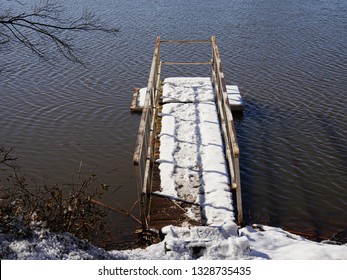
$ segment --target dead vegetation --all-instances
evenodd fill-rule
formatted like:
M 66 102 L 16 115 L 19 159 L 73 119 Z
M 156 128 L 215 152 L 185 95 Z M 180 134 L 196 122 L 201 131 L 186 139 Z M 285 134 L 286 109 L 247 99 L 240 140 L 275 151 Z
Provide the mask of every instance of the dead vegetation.
M 79 238 L 90 241 L 95 244 L 100 245 L 100 240 L 107 240 L 108 236 L 108 231 L 105 224 L 105 213 L 104 208 L 99 205 L 91 202 L 96 199 L 99 200 L 106 191 L 108 187 L 107 185 L 97 185 L 96 175 L 91 175 L 80 182 L 68 186 L 60 185 L 37 185 L 34 180 L 27 180 L 24 176 L 20 175 L 19 168 L 16 164 L 16 158 L 11 157 L 11 149 L 0 148 L 0 233 L 11 234 L 16 238 L 29 238 L 32 227 L 43 227 L 58 233 L 68 232 Z

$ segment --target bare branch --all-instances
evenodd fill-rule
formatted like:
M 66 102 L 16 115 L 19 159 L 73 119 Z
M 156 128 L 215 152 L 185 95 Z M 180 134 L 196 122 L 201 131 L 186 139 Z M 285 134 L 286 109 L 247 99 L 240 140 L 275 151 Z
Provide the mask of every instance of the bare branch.
M 54 44 L 57 51 L 59 53 L 69 60 L 75 62 L 82 63 L 80 59 L 77 57 L 71 37 L 64 37 L 70 32 L 79 31 L 85 31 L 92 32 L 98 31 L 112 34 L 116 34 L 119 30 L 115 28 L 108 28 L 92 13 L 85 11 L 80 17 L 74 18 L 68 18 L 64 17 L 64 10 L 61 4 L 57 1 L 48 0 L 43 5 L 34 7 L 29 11 L 25 11 L 17 15 L 10 9 L 4 12 L 0 16 L 0 44 L 4 44 L 8 43 L 12 40 L 19 42 L 25 47 L 29 49 L 36 55 L 42 59 L 47 60 L 52 58 L 41 48 L 43 42 L 49 41 Z

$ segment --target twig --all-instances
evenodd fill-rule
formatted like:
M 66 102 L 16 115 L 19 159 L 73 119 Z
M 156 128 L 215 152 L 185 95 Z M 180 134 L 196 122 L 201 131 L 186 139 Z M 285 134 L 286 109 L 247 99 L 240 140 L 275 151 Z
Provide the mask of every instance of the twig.
M 83 162 L 81 159 L 78 172 L 77 184 L 78 184 L 80 180 L 81 170 Z
M 198 206 L 202 206 L 199 203 L 188 201 L 180 198 L 174 197 L 167 195 L 155 192 L 152 192 L 151 195 L 167 199 L 174 201 L 177 201 L 192 205 Z
M 132 218 L 137 222 L 140 224 L 142 224 L 141 221 L 132 214 L 129 212 L 128 211 L 124 212 L 124 209 L 117 209 L 108 205 L 105 204 L 99 201 L 92 199 L 91 198 L 91 202 L 99 205 L 111 210 L 116 211 L 116 212 L 126 216 L 130 216 Z
M 186 210 L 179 205 L 176 201 L 172 200 L 173 203 L 185 213 L 187 213 L 187 210 Z
M 138 204 L 139 200 L 136 200 L 135 202 L 128 212 L 129 215 L 137 204 Z

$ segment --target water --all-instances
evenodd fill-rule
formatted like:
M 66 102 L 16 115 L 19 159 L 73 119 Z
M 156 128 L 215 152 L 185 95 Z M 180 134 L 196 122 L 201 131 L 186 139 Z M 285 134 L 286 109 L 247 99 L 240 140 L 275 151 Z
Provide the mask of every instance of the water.
M 346 229 L 347 191 L 347 118 L 346 114 L 347 58 L 347 1 L 310 0 L 304 1 L 253 0 L 243 1 L 167 1 L 155 0 L 120 1 L 62 0 L 68 11 L 77 14 L 87 7 L 111 26 L 119 27 L 120 32 L 115 36 L 98 33 L 75 33 L 75 41 L 86 67 L 59 59 L 52 64 L 43 63 L 20 45 L 0 46 L 0 116 L 1 122 L 0 145 L 14 147 L 19 163 L 28 175 L 53 182 L 68 183 L 75 181 L 82 162 L 82 177 L 95 172 L 101 181 L 111 185 L 110 193 L 103 200 L 110 206 L 120 204 L 129 210 L 137 198 L 132 159 L 140 116 L 129 114 L 129 106 L 133 87 L 142 87 L 147 83 L 156 35 L 160 35 L 164 39 L 207 39 L 212 35 L 216 35 L 227 83 L 239 85 L 246 104 L 244 115 L 235 122 L 241 151 L 241 174 L 245 220 L 249 223 L 264 223 L 303 233 L 315 239 L 327 238 Z M 115 234 L 115 242 L 131 242 L 134 230 L 140 226 L 134 220 L 112 212 L 110 223 Z M 194 46 L 193 51 L 181 50 L 179 56 L 206 59 L 206 50 Z M 201 75 L 207 68 L 196 71 L 188 67 L 170 70 L 173 74 Z M 0 7 L 14 6 L 20 10 L 22 6 L 6 0 Z M 162 50 L 169 60 L 177 58 L 167 48 Z M 48 52 L 53 51 L 53 46 L 47 45 Z

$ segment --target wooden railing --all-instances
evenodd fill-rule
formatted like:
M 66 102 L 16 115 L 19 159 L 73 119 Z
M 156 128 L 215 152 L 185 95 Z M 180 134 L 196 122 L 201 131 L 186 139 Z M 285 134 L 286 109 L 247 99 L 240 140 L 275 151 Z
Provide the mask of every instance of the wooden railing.
M 152 179 L 154 160 L 154 147 L 156 135 L 156 119 L 158 112 L 158 102 L 160 86 L 160 74 L 162 64 L 212 64 L 212 76 L 215 89 L 219 116 L 221 124 L 223 137 L 225 145 L 225 152 L 228 164 L 231 181 L 231 188 L 236 190 L 236 200 L 238 216 L 238 223 L 242 223 L 243 218 L 242 211 L 241 189 L 239 163 L 239 149 L 231 111 L 229 104 L 224 77 L 222 70 L 221 63 L 215 37 L 210 40 L 202 40 L 176 41 L 172 40 L 166 41 L 161 41 L 158 35 L 156 42 L 147 88 L 146 97 L 141 117 L 134 156 L 134 163 L 136 175 L 139 197 L 141 221 L 144 229 L 148 229 L 149 214 L 152 189 Z M 160 58 L 160 44 L 165 43 L 169 44 L 174 43 L 207 43 L 212 43 L 212 59 L 208 62 L 162 62 Z
M 211 37 L 212 43 L 212 76 L 215 88 L 217 102 L 218 112 L 220 120 L 225 147 L 225 153 L 228 163 L 229 171 L 231 179 L 231 187 L 236 190 L 237 221 L 240 225 L 243 221 L 242 204 L 240 175 L 239 160 L 240 152 L 238 144 L 232 115 L 229 103 L 226 87 L 225 80 L 218 49 L 215 37 Z
M 152 177 L 154 161 L 154 147 L 156 135 L 156 119 L 158 112 L 158 101 L 159 95 L 161 62 L 160 57 L 160 37 L 158 36 L 156 40 L 156 44 L 152 61 L 149 80 L 148 79 L 147 91 L 139 128 L 133 161 L 135 168 L 139 197 L 140 209 L 140 214 L 143 228 L 148 229 L 148 223 L 150 204 L 150 197 L 152 185 Z

